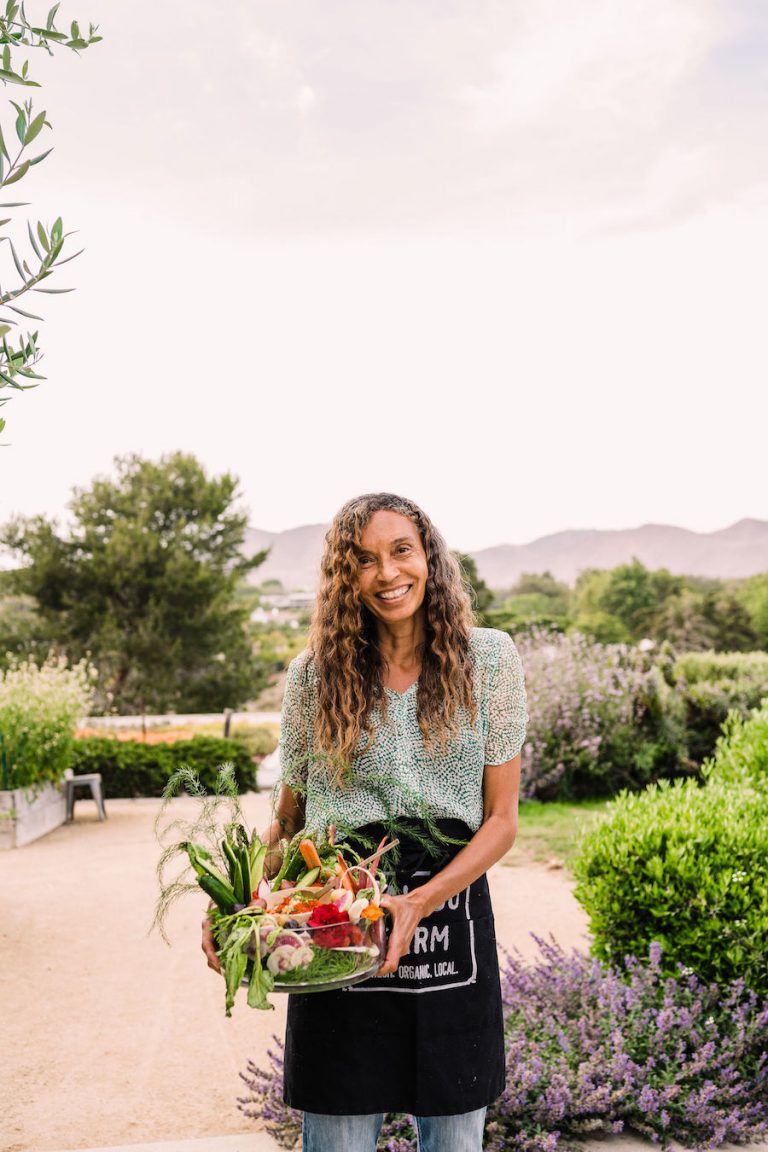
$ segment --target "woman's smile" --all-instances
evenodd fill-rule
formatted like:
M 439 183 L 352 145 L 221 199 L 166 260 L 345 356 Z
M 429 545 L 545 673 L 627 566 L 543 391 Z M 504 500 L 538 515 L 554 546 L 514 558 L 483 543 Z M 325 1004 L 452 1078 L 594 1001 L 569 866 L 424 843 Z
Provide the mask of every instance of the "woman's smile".
M 377 593 L 378 598 L 386 602 L 399 601 L 410 591 L 412 584 L 405 584 L 391 590 L 388 590 Z

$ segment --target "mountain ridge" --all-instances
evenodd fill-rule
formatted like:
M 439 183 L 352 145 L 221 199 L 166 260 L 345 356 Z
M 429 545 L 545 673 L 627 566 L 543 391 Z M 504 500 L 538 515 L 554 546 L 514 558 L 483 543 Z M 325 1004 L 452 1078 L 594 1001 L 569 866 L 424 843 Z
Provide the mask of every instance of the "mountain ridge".
M 545 535 L 525 544 L 501 544 L 467 553 L 475 560 L 479 574 L 493 590 L 510 588 L 523 572 L 550 572 L 556 578 L 572 585 L 579 573 L 587 568 L 611 568 L 636 558 L 649 568 L 667 568 L 675 574 L 725 579 L 745 577 L 768 570 L 768 521 L 745 517 L 721 529 L 704 533 L 672 525 L 649 523 L 626 529 L 568 529 Z M 250 582 L 257 585 L 267 580 L 279 580 L 287 592 L 315 589 L 327 524 L 309 524 L 276 533 L 249 527 L 246 531 L 245 551 L 248 556 L 267 547 L 272 548 L 266 561 L 249 575 Z

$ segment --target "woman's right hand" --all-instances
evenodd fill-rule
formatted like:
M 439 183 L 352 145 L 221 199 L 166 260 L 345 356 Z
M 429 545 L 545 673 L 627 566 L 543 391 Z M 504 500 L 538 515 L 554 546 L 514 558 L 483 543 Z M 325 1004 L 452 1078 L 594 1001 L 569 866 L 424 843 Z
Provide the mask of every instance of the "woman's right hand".
M 207 958 L 208 967 L 218 973 L 221 973 L 221 966 L 217 952 L 212 930 L 212 921 L 207 913 L 202 923 L 202 949 Z

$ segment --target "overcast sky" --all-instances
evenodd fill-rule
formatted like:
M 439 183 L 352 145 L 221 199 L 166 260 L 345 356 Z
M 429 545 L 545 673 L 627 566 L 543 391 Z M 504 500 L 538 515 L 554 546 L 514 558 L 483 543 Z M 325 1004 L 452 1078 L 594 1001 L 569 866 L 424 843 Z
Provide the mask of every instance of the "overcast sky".
M 481 0 L 203 3 L 199 0 L 64 0 L 62 16 L 98 22 L 105 41 L 78 57 L 31 57 L 32 72 L 45 83 L 34 104 L 48 109 L 55 152 L 16 188 L 45 221 L 60 213 L 88 250 L 58 275 L 72 295 L 42 298 L 46 383 L 6 405 L 0 512 L 62 515 L 72 488 L 110 470 L 115 454 L 193 451 L 212 472 L 236 472 L 253 526 L 274 530 L 325 520 L 351 495 L 381 488 L 420 501 L 455 547 L 472 549 L 578 527 L 623 528 L 653 521 L 712 531 L 746 515 L 768 519 L 765 284 L 768 249 L 768 7 L 759 0 Z

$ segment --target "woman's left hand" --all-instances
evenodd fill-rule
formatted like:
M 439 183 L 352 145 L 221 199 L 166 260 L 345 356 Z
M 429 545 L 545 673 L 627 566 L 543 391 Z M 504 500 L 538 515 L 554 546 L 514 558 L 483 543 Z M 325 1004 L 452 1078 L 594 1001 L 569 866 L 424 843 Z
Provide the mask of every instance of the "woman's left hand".
M 405 895 L 384 895 L 381 900 L 381 907 L 389 912 L 392 918 L 392 924 L 389 935 L 386 959 L 376 975 L 383 976 L 396 972 L 400 961 L 410 950 L 411 943 L 417 926 L 427 913 L 423 901 L 419 895 L 419 888 Z

